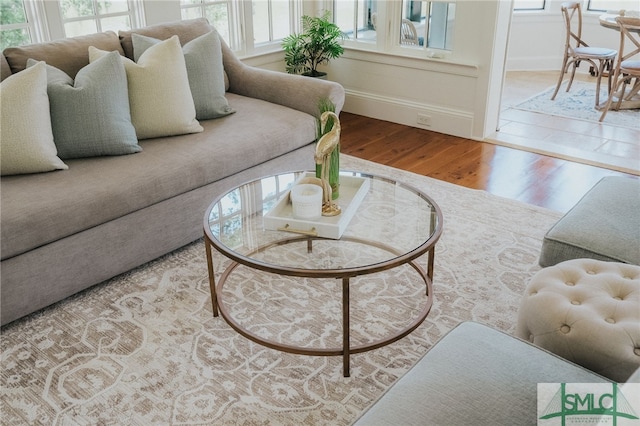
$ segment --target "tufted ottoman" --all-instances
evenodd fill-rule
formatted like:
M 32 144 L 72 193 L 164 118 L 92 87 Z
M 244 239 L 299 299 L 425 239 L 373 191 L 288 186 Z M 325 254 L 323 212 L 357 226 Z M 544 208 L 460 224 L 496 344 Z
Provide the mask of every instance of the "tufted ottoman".
M 640 266 L 589 259 L 573 259 L 541 270 L 532 279 L 526 289 L 519 312 L 516 335 L 560 356 L 616 381 L 623 382 L 640 366 Z

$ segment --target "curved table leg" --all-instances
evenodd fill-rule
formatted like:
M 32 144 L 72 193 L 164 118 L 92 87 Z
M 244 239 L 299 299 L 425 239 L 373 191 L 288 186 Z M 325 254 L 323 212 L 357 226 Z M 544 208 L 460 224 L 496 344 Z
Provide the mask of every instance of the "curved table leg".
M 211 295 L 213 314 L 214 318 L 219 315 L 217 294 L 216 293 L 216 287 L 212 255 L 211 244 L 205 233 L 205 237 L 204 239 L 206 251 L 207 263 L 208 269 L 209 283 Z

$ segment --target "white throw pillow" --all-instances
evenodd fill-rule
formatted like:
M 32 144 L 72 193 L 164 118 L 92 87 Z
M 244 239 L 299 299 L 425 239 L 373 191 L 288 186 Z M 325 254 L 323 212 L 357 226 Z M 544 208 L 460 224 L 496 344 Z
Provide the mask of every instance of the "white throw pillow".
M 213 30 L 185 44 L 182 48 L 184 55 L 190 87 L 196 110 L 196 118 L 201 121 L 225 116 L 235 112 L 229 105 L 225 95 L 225 87 L 223 61 L 220 39 L 218 33 Z M 133 33 L 132 40 L 134 51 L 134 59 L 137 60 L 148 48 L 162 41 L 157 39 Z
M 69 169 L 57 155 L 57 150 L 54 142 L 50 116 L 49 101 L 47 93 L 47 76 L 45 63 L 43 62 L 10 76 L 0 84 L 0 102 L 1 108 L 0 133 L 0 175 L 24 174 Z
M 151 47 L 142 54 L 137 63 L 123 57 L 124 66 L 127 74 L 132 122 L 135 128 L 138 139 L 142 139 L 191 133 L 204 131 L 196 119 L 196 113 L 192 96 L 190 90 L 186 67 L 178 36 L 174 36 Z M 89 47 L 89 56 L 91 62 L 109 53 L 93 47 Z

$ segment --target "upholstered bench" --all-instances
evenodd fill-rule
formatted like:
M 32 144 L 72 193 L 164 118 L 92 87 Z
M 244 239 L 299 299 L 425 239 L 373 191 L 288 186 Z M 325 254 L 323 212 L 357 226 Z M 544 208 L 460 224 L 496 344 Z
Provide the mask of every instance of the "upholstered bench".
M 640 179 L 615 176 L 610 176 L 602 179 L 562 218 L 550 229 L 544 238 L 539 261 L 540 265 L 544 267 L 551 266 L 566 260 L 581 258 L 589 258 L 640 265 Z
M 608 262 L 591 259 L 574 259 L 540 270 L 530 281 L 526 289 L 519 312 L 516 335 L 560 356 L 615 381 L 625 381 L 640 365 L 640 266 L 614 262 Z
M 354 424 L 360 426 L 371 426 L 476 425 L 537 425 L 537 383 L 587 383 L 608 382 L 605 378 L 524 341 L 481 324 L 472 322 L 462 322 L 436 343 L 417 364 L 413 367 L 379 398 Z M 633 381 L 639 380 L 634 376 Z

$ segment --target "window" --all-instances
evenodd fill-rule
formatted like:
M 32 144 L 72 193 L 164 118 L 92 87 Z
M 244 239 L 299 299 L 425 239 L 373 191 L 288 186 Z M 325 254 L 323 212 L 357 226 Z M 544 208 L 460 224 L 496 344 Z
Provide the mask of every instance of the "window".
M 143 0 L 50 0 L 46 1 L 26 0 L 0 0 L 0 22 L 1 48 L 47 41 L 53 39 L 75 36 L 110 30 L 116 32 L 144 26 L 142 8 Z
M 544 10 L 546 1 L 544 0 L 514 0 L 514 11 L 523 11 L 540 10 Z
M 404 0 L 400 34 L 400 44 L 415 47 L 419 47 L 452 51 L 453 48 L 452 43 L 455 19 L 455 3 Z
M 134 2 L 126 0 L 60 0 L 58 3 L 65 37 L 71 37 L 98 32 L 109 31 L 129 30 L 138 26 L 136 10 Z
M 235 15 L 232 10 L 232 2 L 229 0 L 215 0 L 211 1 L 203 0 L 181 0 L 181 8 L 182 19 L 206 18 L 210 24 L 214 26 L 220 35 L 225 39 L 228 44 L 233 45 L 230 38 L 232 29 L 231 23 L 232 23 L 231 17 Z
M 26 4 L 21 0 L 2 0 L 0 3 L 0 49 L 4 50 L 4 48 L 11 46 L 19 46 L 39 41 L 38 33 L 35 24 L 35 19 L 33 18 L 35 11 L 30 7 L 34 4 Z
M 629 0 L 588 0 L 586 9 L 590 11 L 601 11 L 599 12 L 626 10 L 630 8 L 637 9 L 638 4 L 633 2 L 629 2 Z
M 254 44 L 262 44 L 281 40 L 292 32 L 290 23 L 291 23 L 293 11 L 291 7 L 291 2 L 287 0 L 262 0 L 262 1 L 252 1 L 252 23 Z
M 215 0 L 181 0 L 182 19 L 190 19 L 204 17 L 212 24 L 233 50 L 242 54 L 258 53 L 275 47 L 279 48 L 281 40 L 288 35 L 296 31 L 299 18 L 300 0 L 255 0 L 251 1 Z
M 428 49 L 433 49 L 449 51 L 453 50 L 453 33 L 455 26 L 455 2 L 437 1 L 426 1 L 404 0 L 400 2 L 392 2 L 380 0 L 334 0 L 334 22 L 349 36 L 349 40 L 357 42 L 363 47 L 365 42 L 376 46 L 377 50 L 393 50 L 410 48 L 418 51 Z
M 377 0 L 355 0 L 335 0 L 334 5 L 334 23 L 352 40 L 367 42 L 375 42 L 379 25 L 378 18 L 378 9 Z

